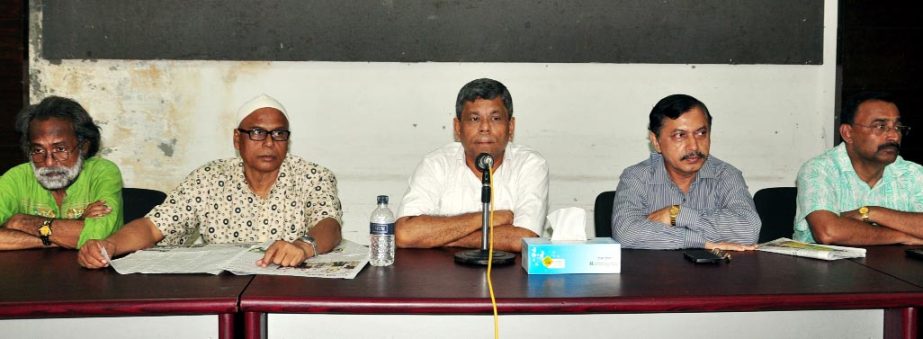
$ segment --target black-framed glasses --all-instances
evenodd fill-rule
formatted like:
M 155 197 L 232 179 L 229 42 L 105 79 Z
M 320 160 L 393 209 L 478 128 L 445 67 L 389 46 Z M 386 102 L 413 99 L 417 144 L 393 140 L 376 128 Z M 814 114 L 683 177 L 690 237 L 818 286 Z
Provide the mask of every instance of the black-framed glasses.
M 250 140 L 257 141 L 263 141 L 269 136 L 275 141 L 286 141 L 289 139 L 291 132 L 288 130 L 280 129 L 269 131 L 259 128 L 254 128 L 249 130 L 245 129 L 237 128 L 239 132 L 247 134 Z
M 866 125 L 855 123 L 853 125 L 869 128 L 872 130 L 872 134 L 877 135 L 881 135 L 885 134 L 889 132 L 893 129 L 899 134 L 906 137 L 909 133 L 911 128 L 908 126 L 897 124 L 893 126 L 890 126 L 886 123 L 874 123 L 870 125 Z
M 36 163 L 45 161 L 50 153 L 53 160 L 60 162 L 65 161 L 69 159 L 71 153 L 75 152 L 79 146 L 78 144 L 71 148 L 67 148 L 66 146 L 53 146 L 50 152 L 42 147 L 33 147 L 30 153 L 32 161 Z

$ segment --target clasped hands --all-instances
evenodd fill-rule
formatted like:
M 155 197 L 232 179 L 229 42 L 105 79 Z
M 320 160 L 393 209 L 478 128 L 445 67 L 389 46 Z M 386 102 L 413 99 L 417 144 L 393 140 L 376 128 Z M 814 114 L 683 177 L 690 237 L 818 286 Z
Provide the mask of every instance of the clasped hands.
M 36 236 L 38 236 L 38 229 L 47 218 L 47 217 L 25 214 L 17 214 L 10 217 L 3 226 L 8 229 L 15 230 Z M 87 205 L 80 219 L 100 217 L 107 215 L 112 211 L 104 201 L 99 200 Z
M 710 250 L 714 249 L 736 251 L 742 251 L 755 250 L 758 246 L 755 244 L 743 244 L 727 242 L 712 242 L 706 241 L 704 245 L 704 249 Z M 647 216 L 648 220 L 668 225 L 671 226 L 670 213 L 671 204 L 665 207 L 654 211 Z

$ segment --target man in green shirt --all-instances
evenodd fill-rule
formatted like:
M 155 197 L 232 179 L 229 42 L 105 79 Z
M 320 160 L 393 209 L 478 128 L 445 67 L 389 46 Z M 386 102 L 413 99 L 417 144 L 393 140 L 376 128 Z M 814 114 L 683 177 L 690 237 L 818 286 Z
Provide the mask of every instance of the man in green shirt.
M 850 99 L 845 105 L 841 114 L 839 131 L 843 140 L 840 145 L 806 162 L 799 172 L 797 180 L 798 188 L 794 238 L 799 241 L 849 245 L 903 244 L 923 245 L 923 169 L 920 165 L 903 159 L 898 155 L 902 139 L 910 129 L 901 123 L 899 110 L 891 96 L 885 93 L 865 92 Z
M 77 249 L 90 239 L 103 239 L 123 225 L 121 190 L 122 180 L 118 167 L 110 161 L 95 156 L 100 146 L 99 128 L 81 105 L 70 99 L 52 96 L 26 108 L 16 117 L 16 130 L 22 134 L 21 142 L 23 150 L 31 161 L 12 168 L 0 177 L 0 250 L 8 250 L 55 246 Z

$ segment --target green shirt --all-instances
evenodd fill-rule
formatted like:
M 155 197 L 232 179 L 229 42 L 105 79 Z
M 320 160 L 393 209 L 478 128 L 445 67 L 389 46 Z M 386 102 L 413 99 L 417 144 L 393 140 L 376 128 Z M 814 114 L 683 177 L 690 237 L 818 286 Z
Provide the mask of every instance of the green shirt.
M 12 215 L 23 214 L 41 216 L 60 219 L 80 219 L 88 205 L 99 200 L 105 201 L 111 212 L 104 216 L 84 219 L 84 226 L 77 243 L 78 248 L 89 239 L 104 239 L 123 225 L 122 198 L 121 194 L 122 184 L 121 172 L 113 162 L 97 157 L 84 160 L 82 170 L 77 178 L 66 190 L 66 195 L 59 207 L 49 190 L 45 189 L 36 179 L 30 163 L 20 164 L 6 172 L 0 179 L 0 224 L 5 223 Z
M 801 167 L 797 177 L 797 209 L 794 228 L 794 240 L 811 243 L 816 243 L 805 217 L 814 211 L 823 210 L 839 213 L 854 210 L 864 206 L 878 206 L 905 212 L 923 212 L 923 166 L 903 159 L 899 155 L 895 162 L 886 166 L 882 177 L 873 188 L 860 179 L 853 168 L 845 148 L 845 144 L 841 144 L 810 160 Z

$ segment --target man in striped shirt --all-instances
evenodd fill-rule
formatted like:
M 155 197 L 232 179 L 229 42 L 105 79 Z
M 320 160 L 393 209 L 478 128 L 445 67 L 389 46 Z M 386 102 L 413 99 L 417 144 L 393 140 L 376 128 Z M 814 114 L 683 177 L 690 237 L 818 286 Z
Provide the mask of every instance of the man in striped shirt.
M 617 188 L 612 217 L 613 237 L 626 248 L 662 249 L 695 248 L 734 250 L 753 250 L 758 237 L 761 223 L 749 191 L 740 171 L 729 164 L 709 155 L 711 125 L 712 119 L 705 105 L 691 96 L 676 93 L 660 100 L 650 112 L 649 139 L 656 152 L 651 154 L 650 158 L 626 169 L 622 174 Z

